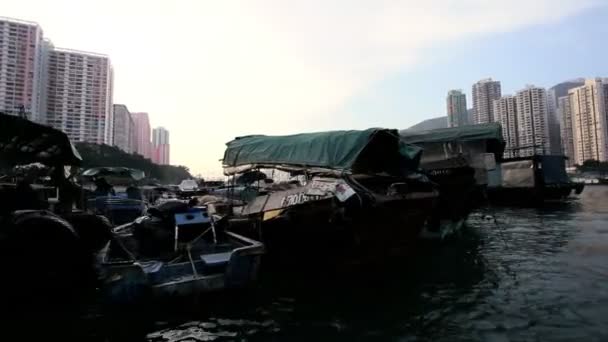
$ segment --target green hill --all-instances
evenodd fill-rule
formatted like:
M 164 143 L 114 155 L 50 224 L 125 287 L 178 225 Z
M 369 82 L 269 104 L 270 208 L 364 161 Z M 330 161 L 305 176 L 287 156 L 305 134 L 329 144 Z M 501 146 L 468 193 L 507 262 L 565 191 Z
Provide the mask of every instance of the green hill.
M 441 116 L 443 117 L 438 117 L 425 120 L 421 122 L 406 129 L 408 131 L 421 131 L 430 130 L 434 129 L 447 128 L 447 116 Z

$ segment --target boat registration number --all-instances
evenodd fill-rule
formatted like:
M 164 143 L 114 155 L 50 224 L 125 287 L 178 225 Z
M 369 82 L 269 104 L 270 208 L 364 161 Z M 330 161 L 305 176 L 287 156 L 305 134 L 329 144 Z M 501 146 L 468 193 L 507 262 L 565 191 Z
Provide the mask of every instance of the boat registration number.
M 309 195 L 304 192 L 299 192 L 301 193 L 291 194 L 286 196 L 282 198 L 281 203 L 281 207 L 286 207 L 304 203 L 309 201 L 318 200 L 323 198 L 323 196 L 317 195 Z

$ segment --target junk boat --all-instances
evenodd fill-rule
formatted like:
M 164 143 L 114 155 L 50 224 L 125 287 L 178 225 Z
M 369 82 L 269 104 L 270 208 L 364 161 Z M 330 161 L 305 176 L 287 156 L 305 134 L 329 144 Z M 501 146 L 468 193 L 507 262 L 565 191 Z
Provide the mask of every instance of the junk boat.
M 193 207 L 181 202 L 168 202 L 160 206 L 149 210 L 149 214 L 131 223 L 115 228 L 113 238 L 99 254 L 104 296 L 113 304 L 130 304 L 140 302 L 150 296 L 160 299 L 168 299 L 176 297 L 195 297 L 205 292 L 248 287 L 256 281 L 261 257 L 264 249 L 261 243 L 221 228 L 209 214 L 206 207 Z
M 327 262 L 332 257 L 367 255 L 382 255 L 412 245 L 422 228 L 433 212 L 439 194 L 434 184 L 417 170 L 421 149 L 401 141 L 397 130 L 375 129 L 336 131 L 279 136 L 255 135 L 240 137 L 228 142 L 223 160 L 224 174 L 232 177 L 232 189 L 239 192 L 239 196 L 229 195 L 231 209 L 228 213 L 231 229 L 263 242 L 272 261 L 286 262 L 301 260 L 310 264 L 317 257 Z
M 501 158 L 505 145 L 502 135 L 501 125 L 497 123 L 491 123 L 415 132 L 405 130 L 400 131 L 402 141 L 421 147 L 423 151 L 421 158 L 420 167 L 429 175 L 430 179 L 439 185 L 440 192 L 438 212 L 429 223 L 421 236 L 431 238 L 443 238 L 461 229 L 465 222 L 470 212 L 478 206 L 488 184 L 488 172 L 495 169 L 497 160 Z
M 566 199 L 573 191 L 579 195 L 583 190 L 583 186 L 572 181 L 567 174 L 565 164 L 566 157 L 562 155 L 544 155 L 536 154 L 531 156 L 503 159 L 489 175 L 489 183 L 487 192 L 489 200 L 495 204 L 535 205 L 539 205 L 546 201 L 561 201 Z

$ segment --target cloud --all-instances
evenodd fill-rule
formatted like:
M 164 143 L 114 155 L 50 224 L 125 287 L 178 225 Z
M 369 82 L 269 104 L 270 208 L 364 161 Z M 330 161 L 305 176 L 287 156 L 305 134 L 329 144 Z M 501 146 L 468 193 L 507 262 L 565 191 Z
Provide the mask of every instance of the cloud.
M 172 157 L 174 162 L 186 164 L 199 171 L 217 171 L 225 142 L 237 135 L 252 133 L 278 134 L 313 130 L 326 127 L 343 128 L 338 122 L 347 122 L 348 118 L 330 116 L 354 95 L 394 72 L 413 68 L 424 56 L 425 49 L 442 43 L 520 29 L 527 26 L 552 22 L 599 4 L 600 0 L 520 0 L 502 1 L 480 0 L 440 0 L 410 1 L 380 0 L 290 1 L 284 0 L 202 1 L 196 0 L 158 1 L 45 1 L 14 1 L 3 9 L 7 15 L 38 21 L 55 45 L 109 53 L 115 66 L 115 102 L 125 103 L 132 111 L 149 111 L 153 124 L 167 126 L 172 132 Z

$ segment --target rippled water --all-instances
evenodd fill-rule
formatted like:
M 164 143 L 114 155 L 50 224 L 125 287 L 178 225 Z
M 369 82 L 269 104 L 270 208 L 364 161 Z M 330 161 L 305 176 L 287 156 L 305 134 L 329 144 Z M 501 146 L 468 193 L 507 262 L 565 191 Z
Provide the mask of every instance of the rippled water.
M 101 340 L 112 340 L 187 341 L 378 340 L 411 341 L 415 340 L 442 341 L 599 341 L 608 340 L 608 186 L 586 187 L 582 197 L 565 204 L 550 205 L 541 209 L 506 208 L 480 211 L 472 215 L 462 236 L 437 244 L 421 246 L 422 252 L 407 260 L 398 260 L 382 269 L 367 269 L 346 275 L 296 274 L 292 276 L 265 276 L 259 289 L 244 296 L 205 300 L 196 308 L 151 314 L 144 319 L 139 316 L 123 319 L 121 328 L 110 325 L 105 329 L 91 328 Z

